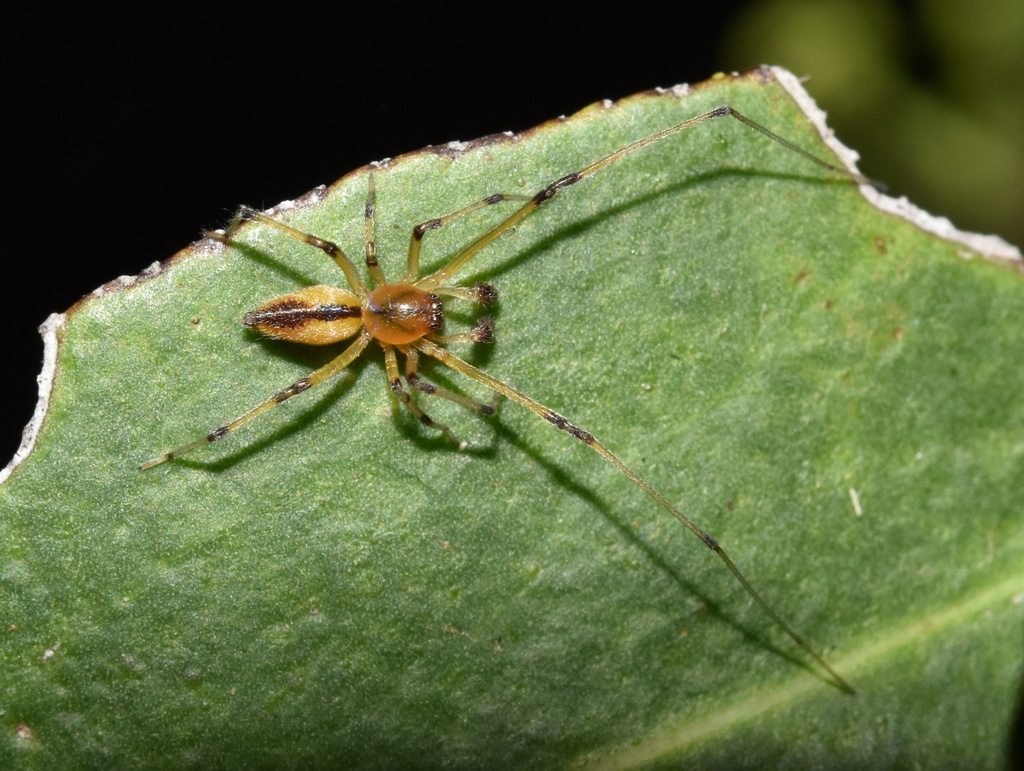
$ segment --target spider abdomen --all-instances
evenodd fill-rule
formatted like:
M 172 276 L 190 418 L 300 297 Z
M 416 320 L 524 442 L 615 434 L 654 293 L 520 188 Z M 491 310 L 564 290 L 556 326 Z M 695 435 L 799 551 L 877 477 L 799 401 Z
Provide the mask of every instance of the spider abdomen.
M 363 322 L 371 335 L 382 343 L 394 345 L 404 345 L 419 339 L 441 328 L 444 323 L 443 306 L 438 296 L 424 291 L 410 284 L 391 283 L 380 286 L 368 295 L 363 305 Z
M 330 344 L 352 336 L 358 332 L 362 324 L 362 308 L 358 297 L 352 292 L 331 286 L 320 285 L 305 288 L 280 296 L 243 316 L 243 324 L 265 335 L 294 342 L 316 345 Z

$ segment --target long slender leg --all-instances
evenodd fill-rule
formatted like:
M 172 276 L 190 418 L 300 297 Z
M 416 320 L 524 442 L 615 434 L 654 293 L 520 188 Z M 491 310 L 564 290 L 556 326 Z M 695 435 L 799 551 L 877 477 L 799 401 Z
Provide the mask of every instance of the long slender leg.
M 638 140 L 575 172 L 564 176 L 540 190 L 523 206 L 498 225 L 472 242 L 459 253 L 443 268 L 417 282 L 417 286 L 425 291 L 433 291 L 436 287 L 444 285 L 475 255 L 547 201 L 556 196 L 562 189 L 577 183 L 625 156 L 649 145 L 691 128 L 721 117 L 730 116 L 759 132 L 791 151 L 796 153 L 826 169 L 858 183 L 875 184 L 866 178 L 830 163 L 810 153 L 742 115 L 726 104 L 708 112 Z
M 727 567 L 767 615 L 777 624 L 827 672 L 845 691 L 853 693 L 852 687 L 782 619 L 766 600 L 762 597 L 714 539 L 673 506 L 659 493 L 588 432 L 574 425 L 561 415 L 509 385 L 480 370 L 425 338 L 412 344 L 423 353 L 432 356 L 457 371 L 490 388 L 524 407 L 593 449 L 639 487 L 718 555 Z
M 385 364 L 391 390 L 398 396 L 401 401 L 423 425 L 441 431 L 458 446 L 459 450 L 465 449 L 465 443 L 460 441 L 446 424 L 442 424 L 435 421 L 418 406 L 407 391 L 402 387 L 395 349 L 391 346 L 384 346 Z
M 418 372 L 419 352 L 413 349 L 408 352 L 406 358 L 406 379 L 409 385 L 425 393 L 441 397 L 474 411 L 482 415 L 490 415 L 494 414 L 500 395 L 496 391 L 494 400 L 489 404 L 477 401 L 448 390 L 431 382 L 427 381 L 420 377 Z
M 346 368 L 361 354 L 372 338 L 365 329 L 352 345 L 337 357 L 309 375 L 300 379 L 254 408 L 228 423 L 216 429 L 201 439 L 179 447 L 141 465 L 140 469 L 145 470 L 219 440 L 242 427 L 247 423 L 290 398 L 315 386 Z
M 505 201 L 529 201 L 531 196 L 497 193 L 489 196 L 475 203 L 447 215 L 422 222 L 415 226 L 411 238 L 406 273 L 398 283 L 406 283 L 414 281 L 418 276 L 421 244 L 426 231 L 439 229 L 457 219 L 491 205 Z
M 376 255 L 375 232 L 375 176 L 370 173 L 368 183 L 368 193 L 364 211 L 365 241 L 365 261 L 376 286 L 380 286 L 386 282 L 385 274 L 379 265 Z
M 364 298 L 368 292 L 353 263 L 341 248 L 332 242 L 297 229 L 255 210 L 247 206 L 241 206 L 224 234 L 208 231 L 207 236 L 229 244 L 235 233 L 242 223 L 248 220 L 259 222 L 275 229 L 301 242 L 322 250 L 326 254 L 341 268 L 350 287 L 360 298 Z

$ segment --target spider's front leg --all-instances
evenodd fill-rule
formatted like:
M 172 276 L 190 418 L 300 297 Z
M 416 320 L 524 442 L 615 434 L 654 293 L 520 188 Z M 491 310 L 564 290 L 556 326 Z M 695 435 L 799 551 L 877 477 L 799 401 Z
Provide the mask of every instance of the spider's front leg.
M 344 251 L 333 242 L 298 229 L 247 206 L 242 205 L 223 234 L 208 230 L 205 235 L 226 244 L 230 245 L 239 227 L 246 221 L 258 222 L 279 231 L 300 242 L 321 250 L 334 261 L 343 272 L 351 289 L 358 297 L 363 298 L 367 295 L 368 291 L 353 263 Z M 372 229 L 373 225 L 372 210 L 367 213 L 368 238 L 372 240 Z M 371 254 L 371 245 L 368 241 L 366 249 L 368 264 Z

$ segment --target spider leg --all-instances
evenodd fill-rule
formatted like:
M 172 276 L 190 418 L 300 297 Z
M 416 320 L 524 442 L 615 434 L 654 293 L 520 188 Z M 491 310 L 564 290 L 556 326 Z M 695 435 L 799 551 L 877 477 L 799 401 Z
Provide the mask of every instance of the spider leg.
M 399 283 L 405 283 L 414 282 L 419 273 L 419 262 L 422 239 L 427 231 L 439 229 L 455 220 L 486 207 L 504 201 L 527 201 L 531 197 L 522 195 L 497 193 L 447 215 L 422 222 L 415 226 L 411 237 L 407 263 L 407 270 L 404 276 L 400 279 Z
M 319 249 L 329 256 L 342 270 L 350 287 L 360 298 L 364 298 L 368 292 L 353 263 L 341 248 L 332 242 L 295 228 L 247 206 L 241 206 L 223 235 L 209 230 L 205 235 L 228 244 L 242 223 L 249 220 L 258 222 L 273 228 L 301 242 Z M 372 210 L 367 230 L 372 238 Z M 370 246 L 368 242 L 367 249 L 367 258 L 369 262 Z M 372 176 L 371 178 L 371 196 L 372 194 Z
M 306 377 L 301 378 L 246 413 L 214 430 L 203 438 L 169 451 L 154 459 L 141 464 L 140 469 L 145 470 L 219 440 L 290 398 L 315 386 L 346 368 L 360 355 L 372 338 L 365 329 L 351 346 L 338 356 Z
M 443 432 L 461 450 L 465 448 L 465 443 L 459 440 L 447 425 L 435 421 L 418 406 L 407 391 L 402 387 L 394 346 L 384 345 L 385 363 L 390 389 L 398 396 L 401 401 L 423 425 Z
M 780 627 L 830 675 L 843 690 L 853 693 L 852 687 L 782 619 L 767 601 L 763 598 L 715 540 L 681 512 L 615 455 L 589 432 L 571 423 L 564 417 L 540 402 L 477 368 L 427 339 L 420 339 L 412 345 L 426 355 L 432 356 L 453 369 L 516 402 L 558 428 L 566 432 L 595 451 L 652 498 L 718 555 L 729 570 L 768 616 Z
M 370 273 L 376 285 L 379 286 L 386 283 L 386 277 L 378 262 L 376 255 L 375 232 L 375 176 L 370 173 L 368 181 L 368 191 L 367 200 L 364 208 L 365 246 L 365 260 Z
M 406 379 L 409 385 L 425 393 L 441 397 L 474 411 L 482 415 L 493 415 L 501 395 L 496 392 L 495 397 L 490 404 L 479 402 L 456 393 L 421 378 L 418 373 L 419 352 L 413 349 L 406 354 Z
M 600 170 L 629 154 L 678 133 L 718 118 L 730 116 L 790 150 L 828 170 L 860 184 L 878 185 L 865 177 L 825 161 L 772 132 L 765 127 L 747 118 L 726 104 L 703 114 L 638 140 L 577 171 L 567 174 L 543 188 L 503 221 L 468 245 L 440 270 L 421 279 L 415 284 L 425 291 L 431 291 L 445 284 L 475 255 L 562 190 L 591 176 Z

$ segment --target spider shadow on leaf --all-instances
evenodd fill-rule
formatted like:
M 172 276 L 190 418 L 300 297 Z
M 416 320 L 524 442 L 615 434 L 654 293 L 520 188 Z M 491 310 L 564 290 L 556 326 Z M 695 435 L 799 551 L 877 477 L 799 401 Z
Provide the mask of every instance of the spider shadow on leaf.
M 664 548 L 652 543 L 628 522 L 621 519 L 615 513 L 623 508 L 611 505 L 599 494 L 578 479 L 578 469 L 565 467 L 550 459 L 545 451 L 532 445 L 506 423 L 495 422 L 495 436 L 530 459 L 545 472 L 554 487 L 581 501 L 609 524 L 621 541 L 627 544 L 673 583 L 687 598 L 696 600 L 697 607 L 690 611 L 691 615 L 700 615 L 721 622 L 739 633 L 746 643 L 765 651 L 811 674 L 818 679 L 841 690 L 841 686 L 814 668 L 809 662 L 771 642 L 764 630 L 756 631 L 754 627 L 739 620 L 735 614 L 723 610 L 720 602 L 713 600 L 707 592 L 691 581 L 673 564 L 674 560 L 665 554 Z M 677 559 L 686 560 L 691 554 L 684 548 Z

